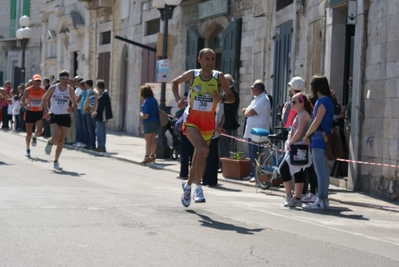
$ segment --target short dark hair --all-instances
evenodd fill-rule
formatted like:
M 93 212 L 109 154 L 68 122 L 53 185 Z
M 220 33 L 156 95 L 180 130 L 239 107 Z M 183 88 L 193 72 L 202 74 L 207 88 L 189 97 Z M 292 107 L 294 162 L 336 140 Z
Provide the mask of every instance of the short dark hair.
M 91 87 L 93 86 L 93 81 L 94 80 L 88 79 L 84 81 L 86 82 L 85 83 Z
M 49 78 L 46 77 L 42 80 L 48 84 L 50 84 L 50 82 Z
M 202 55 L 207 52 L 211 52 L 211 53 L 215 54 L 213 50 L 209 48 L 204 48 L 200 50 L 199 53 L 199 57 L 202 58 Z
M 96 86 L 102 89 L 105 89 L 105 82 L 104 81 L 100 79 L 99 81 L 98 79 Z
M 154 96 L 154 94 L 151 87 L 148 85 L 142 85 L 140 88 L 140 97 L 144 99 L 145 99 L 149 97 Z
M 70 77 L 69 76 L 69 71 L 68 71 L 64 69 L 65 70 L 63 70 L 59 72 L 59 77 L 66 76 Z

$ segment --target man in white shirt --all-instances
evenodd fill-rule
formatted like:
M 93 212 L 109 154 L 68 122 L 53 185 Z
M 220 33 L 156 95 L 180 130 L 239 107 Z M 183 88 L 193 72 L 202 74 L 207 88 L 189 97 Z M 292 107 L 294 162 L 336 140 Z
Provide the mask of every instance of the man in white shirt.
M 262 128 L 270 130 L 270 126 L 271 108 L 270 101 L 265 91 L 265 86 L 262 80 L 258 79 L 253 84 L 251 88 L 254 97 L 250 104 L 247 108 L 243 108 L 242 113 L 247 119 L 245 128 L 244 137 L 251 141 L 251 128 Z M 250 179 L 254 181 L 255 171 L 254 166 L 256 157 L 260 147 L 253 145 L 249 144 L 249 152 L 251 173 L 247 179 Z

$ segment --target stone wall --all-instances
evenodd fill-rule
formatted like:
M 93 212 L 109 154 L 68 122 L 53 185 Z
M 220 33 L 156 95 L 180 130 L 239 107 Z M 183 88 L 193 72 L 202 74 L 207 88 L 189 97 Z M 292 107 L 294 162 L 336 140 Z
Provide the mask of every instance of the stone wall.
M 398 160 L 399 102 L 399 6 L 398 1 L 370 1 L 368 17 L 367 47 L 365 65 L 364 89 L 361 93 L 364 101 L 360 107 L 352 107 L 360 110 L 364 117 L 360 117 L 361 123 L 361 160 L 365 161 L 398 165 Z M 386 198 L 399 199 L 399 191 L 398 172 L 396 168 L 361 165 L 357 189 Z

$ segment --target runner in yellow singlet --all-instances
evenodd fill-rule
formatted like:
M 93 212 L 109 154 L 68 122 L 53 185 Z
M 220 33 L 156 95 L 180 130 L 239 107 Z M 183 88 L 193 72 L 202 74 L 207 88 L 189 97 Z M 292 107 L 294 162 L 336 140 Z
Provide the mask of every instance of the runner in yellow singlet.
M 183 125 L 183 132 L 194 147 L 194 153 L 188 180 L 182 182 L 183 194 L 181 199 L 183 206 L 188 207 L 191 201 L 191 185 L 194 180 L 196 181 L 196 186 L 193 197 L 195 202 L 200 203 L 205 201 L 200 183 L 202 177 L 205 169 L 206 160 L 209 150 L 208 146 L 215 130 L 215 115 L 218 102 L 234 103 L 234 97 L 223 74 L 219 71 L 213 70 L 215 58 L 214 50 L 207 48 L 203 48 L 199 53 L 198 61 L 202 69 L 187 71 L 172 81 L 172 88 L 174 96 L 179 108 L 183 108 L 186 104 L 183 99 L 179 96 L 179 84 L 189 82 L 191 85 L 187 99 L 189 102 L 183 115 L 186 119 Z M 221 87 L 225 94 L 223 96 L 218 92 Z

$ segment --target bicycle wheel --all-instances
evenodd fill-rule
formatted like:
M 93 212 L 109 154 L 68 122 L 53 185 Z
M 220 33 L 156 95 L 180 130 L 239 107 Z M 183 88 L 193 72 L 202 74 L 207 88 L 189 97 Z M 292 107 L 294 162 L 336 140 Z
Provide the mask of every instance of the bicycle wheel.
M 274 152 L 269 149 L 265 148 L 259 154 L 256 160 L 255 171 L 255 177 L 257 185 L 257 186 L 263 190 L 269 189 L 271 185 L 275 175 L 276 168 L 273 164 L 273 153 Z

